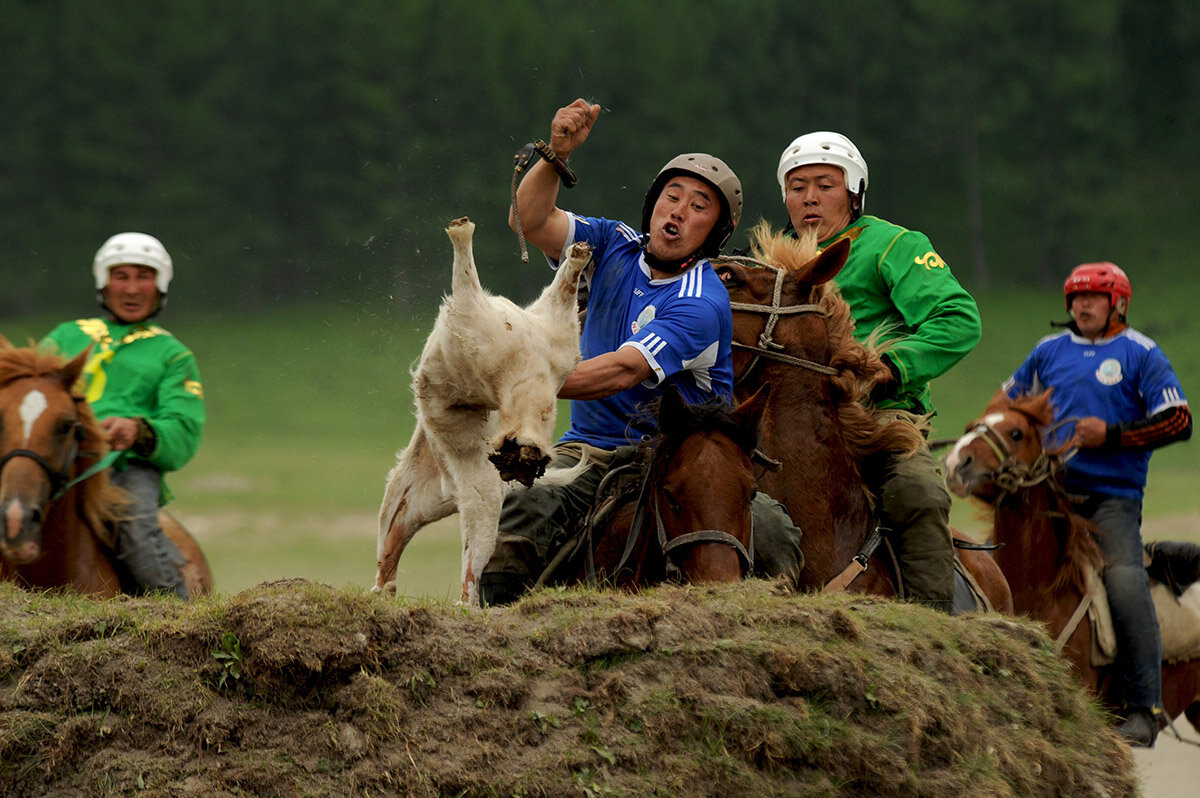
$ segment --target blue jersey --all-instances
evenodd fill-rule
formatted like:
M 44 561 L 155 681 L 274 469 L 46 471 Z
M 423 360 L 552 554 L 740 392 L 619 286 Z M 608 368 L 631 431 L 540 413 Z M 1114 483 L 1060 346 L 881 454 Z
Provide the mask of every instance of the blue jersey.
M 1057 419 L 1095 416 L 1112 425 L 1143 419 L 1165 409 L 1188 405 L 1182 387 L 1168 360 L 1153 340 L 1129 327 L 1111 337 L 1094 341 L 1066 331 L 1043 338 L 1003 387 L 1010 398 L 1054 388 L 1051 398 Z M 1063 483 L 1084 491 L 1142 499 L 1151 451 L 1127 449 L 1082 449 L 1067 463 Z
M 732 399 L 732 319 L 728 293 L 706 258 L 675 277 L 654 280 L 644 259 L 640 233 L 625 224 L 605 219 L 568 214 L 570 219 L 567 247 L 580 240 L 592 246 L 593 260 L 586 273 L 588 310 L 581 336 L 581 355 L 586 360 L 627 346 L 636 347 L 653 370 L 648 380 L 611 396 L 595 400 L 572 400 L 570 426 L 562 440 L 581 442 L 609 450 L 657 433 L 656 421 L 644 411 L 647 404 L 657 398 L 667 381 L 676 385 L 686 403 L 699 403 L 716 396 Z

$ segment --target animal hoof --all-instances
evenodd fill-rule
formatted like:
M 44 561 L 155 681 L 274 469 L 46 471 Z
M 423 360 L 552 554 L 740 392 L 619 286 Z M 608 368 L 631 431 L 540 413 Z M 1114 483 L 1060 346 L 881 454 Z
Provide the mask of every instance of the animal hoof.
M 541 449 L 535 446 L 522 445 L 510 438 L 504 441 L 499 450 L 488 456 L 489 461 L 495 465 L 503 481 L 516 481 L 528 487 L 532 486 L 535 480 L 545 474 L 545 469 L 551 458 L 543 453 Z

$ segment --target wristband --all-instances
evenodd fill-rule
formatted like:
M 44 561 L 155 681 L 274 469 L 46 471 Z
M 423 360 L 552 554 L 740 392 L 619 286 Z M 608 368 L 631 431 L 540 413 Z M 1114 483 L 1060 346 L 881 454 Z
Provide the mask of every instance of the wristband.
M 558 157 L 554 150 L 544 141 L 539 139 L 521 148 L 515 156 L 517 172 L 523 171 L 529 166 L 535 155 L 539 156 L 553 167 L 558 174 L 562 185 L 566 188 L 571 188 L 578 182 L 578 178 L 562 158 Z

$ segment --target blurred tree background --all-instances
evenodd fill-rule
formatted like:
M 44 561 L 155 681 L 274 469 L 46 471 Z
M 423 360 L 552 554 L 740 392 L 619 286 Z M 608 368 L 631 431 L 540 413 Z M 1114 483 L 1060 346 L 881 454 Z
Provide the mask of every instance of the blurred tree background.
M 563 207 L 637 222 L 645 187 L 661 164 L 680 151 L 703 150 L 723 156 L 744 180 L 748 220 L 784 218 L 774 171 L 780 151 L 797 134 L 821 128 L 845 132 L 861 147 L 872 171 L 867 210 L 928 234 L 968 288 L 1055 283 L 1078 261 L 1107 258 L 1128 266 L 1140 285 L 1191 269 L 1199 231 L 1173 220 L 1199 200 L 1200 5 L 1181 0 L 857 0 L 818 7 L 786 0 L 608 0 L 604 2 L 421 0 L 209 0 L 148 3 L 143 0 L 3 0 L 0 39 L 0 316 L 53 311 L 68 315 L 91 307 L 90 260 L 99 243 L 116 231 L 141 230 L 160 236 L 177 262 L 181 306 L 246 310 L 311 300 L 427 311 L 449 286 L 450 249 L 442 230 L 451 218 L 469 214 L 477 223 L 477 252 L 485 284 L 516 299 L 530 299 L 546 275 L 520 263 L 506 220 L 514 150 L 547 132 L 554 110 L 581 95 L 605 108 L 592 137 L 572 160 L 581 185 L 559 197 Z

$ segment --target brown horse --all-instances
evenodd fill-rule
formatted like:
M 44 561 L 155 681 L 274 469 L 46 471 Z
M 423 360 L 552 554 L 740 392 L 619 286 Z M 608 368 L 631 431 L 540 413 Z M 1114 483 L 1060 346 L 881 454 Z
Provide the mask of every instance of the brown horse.
M 110 482 L 104 466 L 108 447 L 92 409 L 74 389 L 86 359 L 86 351 L 69 362 L 28 348 L 15 348 L 0 336 L 0 578 L 37 589 L 66 588 L 98 597 L 110 597 L 122 592 L 121 568 L 114 556 L 114 525 L 127 505 L 127 495 Z M 180 570 L 192 597 L 211 592 L 212 579 L 205 557 L 192 537 L 170 516 L 162 512 L 159 523 L 187 560 Z
M 1055 477 L 1063 457 L 1046 451 L 1042 443 L 1054 417 L 1049 393 L 1011 400 L 999 392 L 989 404 L 983 417 L 971 423 L 946 458 L 948 484 L 959 495 L 976 497 L 991 509 L 994 540 L 1004 545 L 995 553 L 1001 569 L 1009 576 L 1016 611 L 1046 623 L 1049 633 L 1090 690 L 1104 698 L 1111 681 L 1110 668 L 1092 666 L 1093 629 L 1076 611 L 1091 597 L 1089 586 L 1105 562 L 1094 536 L 1095 526 L 1072 511 L 1072 504 Z M 1195 728 L 1200 729 L 1200 660 L 1192 659 L 1162 666 L 1163 705 L 1170 719 L 1184 712 Z
M 659 437 L 642 445 L 632 463 L 612 467 L 597 493 L 600 498 L 567 570 L 575 572 L 572 581 L 632 588 L 673 580 L 693 583 L 738 581 L 751 571 L 753 551 L 750 503 L 756 489 L 755 458 L 761 416 L 771 389 L 765 388 L 735 408 L 720 400 L 688 406 L 672 388 L 665 391 L 658 407 Z M 607 485 L 617 485 L 615 492 L 606 491 Z
M 735 393 L 740 397 L 754 385 L 770 383 L 773 395 L 765 416 L 762 447 L 767 456 L 781 460 L 782 469 L 762 475 L 758 487 L 784 504 L 803 532 L 805 563 L 799 586 L 809 589 L 847 589 L 888 596 L 897 596 L 895 563 L 889 562 L 873 520 L 872 500 L 862 480 L 861 465 L 865 457 L 884 451 L 915 452 L 924 442 L 919 419 L 892 411 L 873 411 L 867 399 L 873 386 L 890 375 L 876 348 L 855 341 L 850 308 L 830 281 L 844 265 L 851 241 L 842 239 L 818 253 L 814 239 L 797 240 L 773 234 L 764 223 L 754 232 L 755 258 L 730 258 L 719 261 L 716 268 L 730 294 L 734 318 L 734 349 Z M 966 548 L 956 551 L 959 561 L 995 610 L 1011 611 L 1011 597 L 1002 573 L 988 552 Z M 972 593 L 963 578 L 956 593 Z M 973 545 L 960 538 L 955 545 Z

